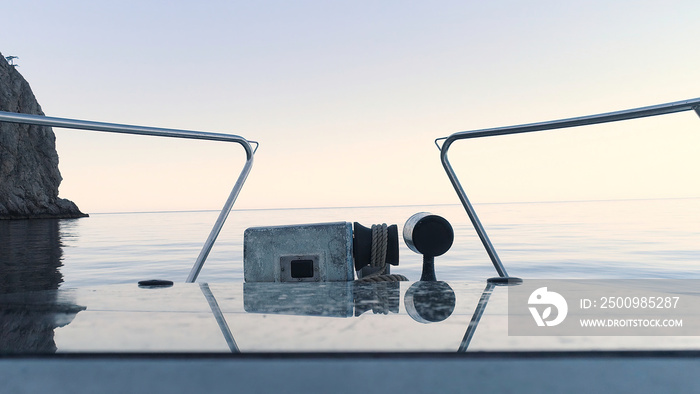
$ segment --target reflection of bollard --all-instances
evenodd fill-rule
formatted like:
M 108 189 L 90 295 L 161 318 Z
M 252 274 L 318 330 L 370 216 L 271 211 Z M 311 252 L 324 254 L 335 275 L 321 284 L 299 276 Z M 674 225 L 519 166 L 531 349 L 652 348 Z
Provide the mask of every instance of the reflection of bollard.
M 403 229 L 403 235 L 406 245 L 413 251 L 423 255 L 423 269 L 420 281 L 435 281 L 436 277 L 434 267 L 434 257 L 442 255 L 450 249 L 454 240 L 454 232 L 449 222 L 442 217 L 425 212 L 421 212 L 415 214 L 408 219 Z
M 407 290 L 404 299 L 407 312 L 416 322 L 427 323 L 440 322 L 450 317 L 455 307 L 456 299 L 454 291 L 446 282 L 438 281 L 424 281 L 420 282 L 416 282 Z

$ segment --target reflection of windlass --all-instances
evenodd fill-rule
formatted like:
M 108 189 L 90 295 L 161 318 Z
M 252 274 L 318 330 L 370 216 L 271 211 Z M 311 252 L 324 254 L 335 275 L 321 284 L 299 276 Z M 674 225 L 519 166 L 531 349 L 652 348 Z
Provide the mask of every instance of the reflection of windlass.
M 18 220 L 0 221 L 0 353 L 52 353 L 56 351 L 54 339 L 54 328 L 68 324 L 83 307 L 78 306 L 69 300 L 62 300 L 57 290 L 63 279 L 59 270 L 62 252 L 59 231 L 59 220 Z
M 355 316 L 359 316 L 368 311 L 372 310 L 374 314 L 389 314 L 389 312 L 395 313 L 399 313 L 400 287 L 399 282 L 358 282 L 355 283 L 354 291 L 355 311 Z

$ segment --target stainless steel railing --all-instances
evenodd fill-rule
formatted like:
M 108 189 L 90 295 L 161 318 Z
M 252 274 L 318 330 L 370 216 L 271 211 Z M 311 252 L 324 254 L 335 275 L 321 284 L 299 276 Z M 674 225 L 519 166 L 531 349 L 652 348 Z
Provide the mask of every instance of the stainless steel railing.
M 509 277 L 499 257 L 456 175 L 448 159 L 448 151 L 453 142 L 458 140 L 532 132 L 581 126 L 620 121 L 675 113 L 684 111 L 693 110 L 700 116 L 700 98 L 687 100 L 627 110 L 551 121 L 511 126 L 458 132 L 446 137 L 436 139 L 435 143 L 440 151 L 441 162 L 453 186 L 493 264 L 500 278 L 505 279 Z M 438 143 L 444 140 L 442 146 Z
M 246 161 L 240 174 L 195 262 L 186 281 L 191 282 L 195 281 L 214 244 L 235 201 L 252 167 L 254 154 L 258 146 L 258 142 L 245 140 L 242 136 L 217 133 L 181 130 L 128 125 L 59 118 L 0 111 L 0 122 L 27 124 L 63 128 L 116 133 L 154 136 L 163 137 L 192 139 L 239 143 L 243 147 L 246 153 Z M 255 149 L 250 145 L 255 143 Z

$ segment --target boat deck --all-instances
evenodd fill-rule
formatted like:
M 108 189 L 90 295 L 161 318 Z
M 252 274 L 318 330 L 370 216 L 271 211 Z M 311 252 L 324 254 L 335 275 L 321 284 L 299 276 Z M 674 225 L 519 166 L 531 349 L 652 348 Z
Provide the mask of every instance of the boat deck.
M 698 326 L 695 321 L 700 313 L 700 295 L 691 290 L 695 281 L 653 280 L 657 283 L 686 283 L 686 288 L 661 289 L 659 294 L 681 295 L 681 303 L 690 306 L 681 312 L 685 325 L 677 335 L 651 333 L 641 336 L 598 333 L 577 336 L 568 334 L 526 335 L 509 333 L 508 293 L 522 286 L 492 286 L 482 282 L 432 282 L 407 282 L 363 283 L 351 282 L 282 284 L 264 283 L 175 284 L 164 288 L 146 288 L 133 284 L 0 295 L 5 328 L 24 327 L 23 341 L 15 341 L 7 334 L 2 344 L 3 353 L 162 352 L 430 352 L 645 350 L 700 350 L 700 336 L 693 336 Z M 581 280 L 580 297 L 568 293 L 566 297 L 585 298 L 583 285 L 592 281 Z M 619 292 L 635 281 L 616 281 Z M 511 319 L 526 317 L 526 313 L 512 314 Z M 482 316 L 469 326 L 480 308 Z
M 178 284 L 168 287 L 140 287 L 135 284 L 0 295 L 3 336 L 0 370 L 5 377 L 0 384 L 1 392 L 41 391 L 64 392 L 92 391 L 177 392 L 207 389 L 211 392 L 223 392 L 235 387 L 252 391 L 321 391 L 348 392 L 390 390 L 430 391 L 439 386 L 441 391 L 459 392 L 465 389 L 526 392 L 548 390 L 586 392 L 600 388 L 622 392 L 696 391 L 700 384 L 692 378 L 700 366 L 700 338 L 683 331 L 681 335 L 633 336 L 509 335 L 509 286 L 497 286 L 483 282 L 408 282 L 364 283 L 351 282 L 287 284 L 255 283 Z M 700 298 L 694 291 L 671 289 L 667 293 L 693 305 Z M 692 331 L 696 309 L 686 328 Z

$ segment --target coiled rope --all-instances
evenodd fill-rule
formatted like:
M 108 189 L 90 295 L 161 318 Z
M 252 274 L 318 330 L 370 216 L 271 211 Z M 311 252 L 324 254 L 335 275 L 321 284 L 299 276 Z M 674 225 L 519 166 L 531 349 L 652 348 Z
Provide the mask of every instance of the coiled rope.
M 403 275 L 397 274 L 385 274 L 386 270 L 386 258 L 388 246 L 388 227 L 386 223 L 376 224 L 371 226 L 372 239 L 371 243 L 370 266 L 374 268 L 381 268 L 373 274 L 364 277 L 357 280 L 359 282 L 388 282 L 405 281 L 409 280 Z
M 370 265 L 373 267 L 385 267 L 388 238 L 388 228 L 386 223 L 379 225 L 376 224 L 371 226 L 372 239 L 371 246 L 371 252 Z

